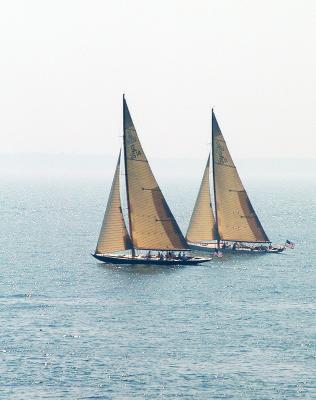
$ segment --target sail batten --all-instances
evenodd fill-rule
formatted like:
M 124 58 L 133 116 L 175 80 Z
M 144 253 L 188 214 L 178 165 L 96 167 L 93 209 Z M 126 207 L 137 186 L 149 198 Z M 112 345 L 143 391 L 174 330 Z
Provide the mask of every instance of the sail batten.
M 217 232 L 216 225 L 211 203 L 209 173 L 210 175 L 210 157 L 209 155 L 206 165 L 196 201 L 190 221 L 187 233 L 185 238 L 190 242 L 209 242 L 207 241 L 217 240 Z
M 119 154 L 118 160 L 114 176 L 108 201 L 102 225 L 96 249 L 96 254 L 103 254 L 111 252 L 120 251 L 131 249 L 131 241 L 126 226 L 122 211 L 120 195 L 120 162 L 121 154 Z
M 128 180 L 127 191 L 129 211 L 130 229 L 133 247 L 140 249 L 173 250 L 184 250 L 188 248 L 187 244 L 180 230 L 152 172 L 149 164 L 140 142 L 124 97 L 123 101 L 124 131 L 125 171 L 127 180 Z
M 213 163 L 213 174 L 214 192 L 218 233 L 221 240 L 259 243 L 270 242 L 253 208 L 246 191 L 242 183 L 223 136 L 213 111 L 212 112 L 212 137 L 213 143 L 212 147 Z

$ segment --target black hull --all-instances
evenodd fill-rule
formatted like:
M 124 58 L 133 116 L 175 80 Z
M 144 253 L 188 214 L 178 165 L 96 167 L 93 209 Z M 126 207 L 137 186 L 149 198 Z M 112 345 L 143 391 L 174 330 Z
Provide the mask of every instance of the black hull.
M 182 259 L 178 259 L 162 260 L 155 258 L 148 259 L 144 258 L 133 258 L 126 256 L 117 256 L 92 254 L 92 256 L 98 260 L 108 264 L 114 264 L 137 265 L 161 265 L 165 266 L 180 265 L 196 265 L 202 263 L 207 262 L 211 260 L 211 258 L 194 257 L 186 260 Z

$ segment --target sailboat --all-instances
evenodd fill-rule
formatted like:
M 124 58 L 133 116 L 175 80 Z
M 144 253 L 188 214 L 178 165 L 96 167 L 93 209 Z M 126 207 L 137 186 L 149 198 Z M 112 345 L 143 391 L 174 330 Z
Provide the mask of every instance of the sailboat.
M 154 176 L 140 142 L 125 99 L 123 94 L 123 146 L 128 222 L 128 231 L 122 209 L 120 186 L 121 151 L 119 155 L 108 201 L 95 252 L 93 256 L 97 259 L 106 263 L 121 264 L 183 265 L 200 263 L 210 261 L 210 258 L 191 256 L 189 247 L 166 201 Z
M 205 251 L 233 251 L 262 253 L 267 252 L 279 253 L 284 250 L 285 246 L 272 245 L 262 226 L 239 176 L 218 123 L 212 108 L 212 167 L 214 198 L 214 212 L 212 205 L 210 191 L 210 154 L 208 157 L 202 180 L 187 232 L 186 239 L 191 249 Z

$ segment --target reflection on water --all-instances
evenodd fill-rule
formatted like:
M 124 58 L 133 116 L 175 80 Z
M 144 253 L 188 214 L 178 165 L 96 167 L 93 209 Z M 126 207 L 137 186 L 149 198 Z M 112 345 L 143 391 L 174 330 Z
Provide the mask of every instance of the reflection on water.
M 313 185 L 285 187 L 279 184 L 275 191 L 261 183 L 249 190 L 252 201 L 268 234 L 273 240 L 281 242 L 288 238 L 297 243 L 297 249 L 280 254 L 227 254 L 222 258 L 198 266 L 110 265 L 99 263 L 90 256 L 89 249 L 95 246 L 104 210 L 104 189 L 100 182 L 86 182 L 84 186 L 73 183 L 44 182 L 32 186 L 27 183 L 18 185 L 7 184 L 1 192 L 0 235 L 1 250 L 0 287 L 0 399 L 15 399 L 157 399 L 287 399 L 316 398 L 315 379 L 315 325 L 316 313 L 315 286 L 316 276 L 314 242 L 316 235 L 315 190 Z M 195 198 L 191 185 L 178 187 L 174 184 L 165 193 L 182 229 L 186 229 Z
M 99 267 L 116 272 L 123 273 L 128 273 L 149 275 L 162 274 L 171 274 L 179 270 L 183 269 L 187 267 L 193 267 L 195 266 L 175 265 L 171 266 L 157 265 L 149 264 L 143 265 L 145 264 L 138 264 L 128 265 L 120 264 L 122 265 L 112 264 L 98 263 Z

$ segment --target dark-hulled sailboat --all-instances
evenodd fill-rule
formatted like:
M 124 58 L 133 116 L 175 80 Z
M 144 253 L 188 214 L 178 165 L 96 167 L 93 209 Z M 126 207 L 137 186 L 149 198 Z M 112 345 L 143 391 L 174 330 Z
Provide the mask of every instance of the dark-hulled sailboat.
M 270 241 L 263 228 L 256 213 L 253 208 L 246 191 L 242 183 L 222 133 L 220 129 L 213 110 L 212 111 L 212 165 L 215 217 L 211 203 L 209 178 L 210 172 L 210 155 L 208 158 L 201 184 L 186 236 L 191 249 L 205 251 L 216 251 L 220 250 L 250 252 L 280 252 L 284 250 L 284 246 L 272 246 Z
M 119 156 L 107 205 L 96 249 L 93 256 L 100 261 L 113 264 L 152 264 L 156 265 L 189 264 L 196 264 L 210 260 L 210 258 L 191 256 L 187 253 L 189 247 L 162 193 L 152 172 L 140 142 L 125 99 L 123 95 L 123 145 L 126 191 L 129 228 L 128 232 L 123 215 L 120 194 L 120 169 L 121 153 Z M 142 254 L 145 249 L 148 254 Z

